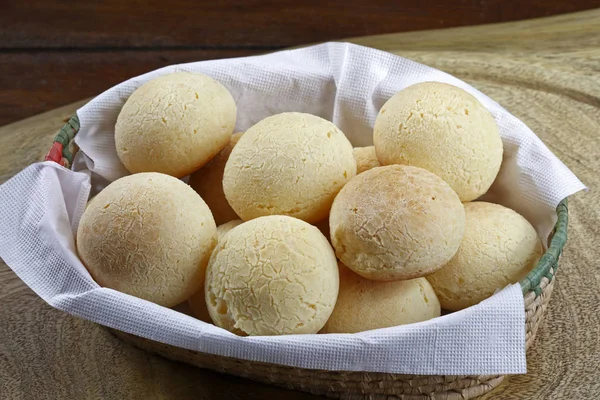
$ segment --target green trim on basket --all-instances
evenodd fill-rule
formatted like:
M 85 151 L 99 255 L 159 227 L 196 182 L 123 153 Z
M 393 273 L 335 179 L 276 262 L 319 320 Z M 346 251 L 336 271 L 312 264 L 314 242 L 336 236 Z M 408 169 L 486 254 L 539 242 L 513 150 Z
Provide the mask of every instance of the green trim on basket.
M 79 130 L 80 128 L 80 122 L 77 114 L 74 114 L 69 120 L 61 129 L 54 138 L 54 142 L 58 142 L 62 144 L 63 148 L 62 155 L 71 165 L 73 160 L 73 155 L 69 147 L 70 144 Z
M 549 247 L 540 259 L 532 271 L 520 283 L 524 294 L 530 291 L 535 292 L 537 298 L 541 292 L 540 284 L 543 277 L 552 279 L 558 267 L 558 260 L 566 243 L 567 239 L 568 213 L 568 200 L 566 198 L 561 201 L 557 207 L 557 211 L 558 219 L 554 228 Z
M 63 126 L 54 137 L 53 144 L 59 143 L 61 145 L 57 148 L 60 154 L 49 152 L 49 159 L 58 162 L 63 166 L 63 162 L 55 158 L 60 156 L 66 160 L 69 165 L 73 164 L 73 153 L 71 150 L 71 144 L 80 127 L 79 122 L 79 118 L 76 113 L 72 116 Z
M 568 211 L 568 200 L 566 198 L 561 201 L 557 207 L 557 211 L 558 219 L 554 228 L 549 247 L 540 259 L 532 271 L 520 283 L 524 295 L 530 291 L 535 293 L 537 298 L 542 292 L 540 285 L 542 278 L 553 279 L 558 267 L 558 260 L 567 241 Z M 62 156 L 72 165 L 73 155 L 70 149 L 70 144 L 80 128 L 80 120 L 75 113 L 56 135 L 54 141 L 59 143 L 63 146 Z

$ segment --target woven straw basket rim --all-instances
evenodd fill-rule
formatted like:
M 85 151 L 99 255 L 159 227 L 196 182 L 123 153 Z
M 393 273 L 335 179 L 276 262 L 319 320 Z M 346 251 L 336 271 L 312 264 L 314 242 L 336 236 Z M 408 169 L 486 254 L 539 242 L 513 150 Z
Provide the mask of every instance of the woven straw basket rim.
M 503 381 L 503 376 L 429 376 L 358 372 L 312 370 L 218 356 L 179 348 L 110 329 L 114 334 L 132 345 L 177 361 L 282 387 L 340 399 L 355 400 L 371 399 L 375 400 L 392 399 L 420 400 L 425 399 L 463 400 L 477 397 L 497 387 Z M 534 268 L 520 283 L 524 297 L 526 317 L 526 348 L 530 349 L 550 298 L 555 281 L 554 277 L 558 267 L 558 261 L 567 240 L 568 212 L 568 203 L 566 197 L 557 207 L 558 219 L 549 239 L 548 248 Z M 45 160 L 56 162 L 66 167 L 70 166 L 77 150 L 73 140 L 80 127 L 78 116 L 74 114 L 57 134 Z

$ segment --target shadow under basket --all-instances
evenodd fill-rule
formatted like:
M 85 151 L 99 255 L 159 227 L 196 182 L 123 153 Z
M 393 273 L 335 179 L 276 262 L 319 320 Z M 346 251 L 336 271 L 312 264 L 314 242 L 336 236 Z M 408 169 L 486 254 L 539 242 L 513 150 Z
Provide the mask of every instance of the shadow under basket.
M 171 346 L 112 329 L 113 334 L 128 343 L 147 351 L 178 361 L 219 372 L 238 376 L 281 387 L 339 399 L 357 400 L 368 399 L 379 400 L 396 398 L 410 400 L 436 399 L 445 400 L 461 400 L 470 399 L 483 395 L 499 385 L 505 377 L 501 375 L 485 376 L 414 375 L 380 373 L 315 370 L 298 368 L 213 355 Z M 520 284 L 523 292 L 526 316 L 526 349 L 531 347 L 552 293 L 560 255 L 567 239 L 568 211 L 567 198 L 557 206 L 558 220 L 548 241 L 548 248 L 535 267 Z M 57 134 L 53 144 L 45 160 L 53 161 L 69 168 L 76 150 L 73 139 L 79 129 L 79 119 L 75 114 Z

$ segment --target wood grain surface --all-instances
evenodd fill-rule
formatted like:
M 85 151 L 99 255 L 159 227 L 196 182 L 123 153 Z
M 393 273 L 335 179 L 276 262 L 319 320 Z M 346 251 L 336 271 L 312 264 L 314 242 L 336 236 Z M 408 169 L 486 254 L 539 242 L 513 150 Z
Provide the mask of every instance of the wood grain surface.
M 124 80 L 167 65 L 211 59 L 243 56 L 255 54 L 257 50 L 133 50 L 54 52 L 35 51 L 12 53 L 0 53 L 0 65 L 2 69 L 0 76 L 0 121 L 0 125 L 52 108 L 100 93 Z
M 431 1 L 347 0 L 343 1 L 325 0 L 234 0 L 212 1 L 206 0 L 134 1 L 1 0 L 0 8 L 0 125 L 8 123 L 94 95 L 130 77 L 170 64 L 208 59 L 230 57 L 268 51 L 306 43 L 333 40 L 348 37 L 472 25 L 540 17 L 600 7 L 600 0 L 441 0 Z
M 600 10 L 530 21 L 487 26 L 359 38 L 351 41 L 393 52 L 446 71 L 468 82 L 489 95 L 530 126 L 556 155 L 590 187 L 591 192 L 574 195 L 570 201 L 570 238 L 562 258 L 553 297 L 533 348 L 528 354 L 528 374 L 509 377 L 484 399 L 591 399 L 600 398 L 600 255 L 600 194 Z M 101 327 L 50 308 L 19 280 L 5 264 L 0 262 L 0 399 L 253 399 L 272 398 L 307 399 L 316 397 L 193 368 L 144 353 L 121 342 Z M 0 128 L 0 182 L 5 180 L 45 153 L 55 132 L 80 103 Z

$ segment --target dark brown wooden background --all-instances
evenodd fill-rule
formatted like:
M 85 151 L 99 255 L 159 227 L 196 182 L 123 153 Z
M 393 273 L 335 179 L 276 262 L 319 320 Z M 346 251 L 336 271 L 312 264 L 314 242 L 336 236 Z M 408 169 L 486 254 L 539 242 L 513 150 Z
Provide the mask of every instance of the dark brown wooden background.
M 290 0 L 207 1 L 201 0 L 106 0 L 84 1 L 50 0 L 0 0 L 0 125 L 4 124 L 96 94 L 125 79 L 168 64 L 209 59 L 249 55 L 301 44 L 367 35 L 479 24 L 525 19 L 600 7 L 600 0 L 407 0 L 347 0 L 343 1 L 317 0 L 294 1 Z

